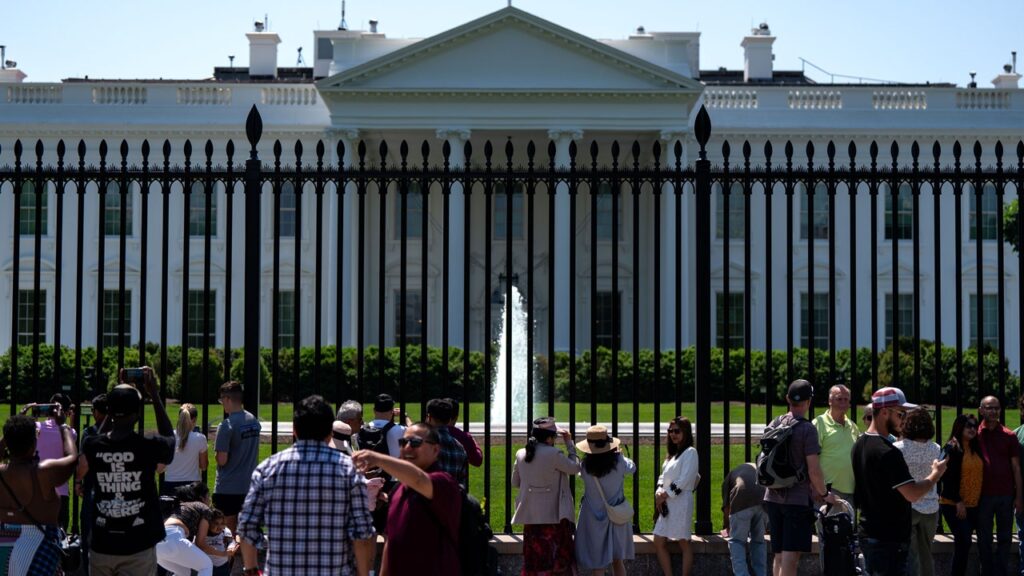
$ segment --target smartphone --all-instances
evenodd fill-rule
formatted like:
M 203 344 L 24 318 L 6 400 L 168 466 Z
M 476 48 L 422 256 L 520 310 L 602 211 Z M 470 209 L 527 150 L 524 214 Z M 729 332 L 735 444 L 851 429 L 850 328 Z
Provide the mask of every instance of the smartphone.
M 33 418 L 48 418 L 56 415 L 59 411 L 59 404 L 39 404 L 31 407 L 31 414 Z
M 134 385 L 138 388 L 138 384 L 142 384 L 144 380 L 144 370 L 141 368 L 124 368 L 124 383 Z

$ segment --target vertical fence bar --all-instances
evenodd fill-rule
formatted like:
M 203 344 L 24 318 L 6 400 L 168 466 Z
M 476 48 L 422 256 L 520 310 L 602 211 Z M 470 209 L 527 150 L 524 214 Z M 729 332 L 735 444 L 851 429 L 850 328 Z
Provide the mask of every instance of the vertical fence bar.
M 590 172 L 587 176 L 589 199 L 590 224 L 589 228 L 590 250 L 590 280 L 589 284 L 590 344 L 590 358 L 588 369 L 588 377 L 590 384 L 590 422 L 597 423 L 597 404 L 598 400 L 597 371 L 598 358 L 597 343 L 598 308 L 597 303 L 597 221 L 598 199 L 597 161 L 598 147 L 596 140 L 592 140 L 589 150 L 591 159 Z
M 918 142 L 914 141 L 911 148 L 912 162 L 912 229 L 914 289 L 913 296 L 914 376 L 914 398 L 921 402 L 921 328 L 920 324 L 921 300 L 921 270 L 920 247 L 920 193 L 921 185 L 919 167 L 919 158 L 920 150 Z M 933 384 L 937 386 L 938 382 Z
M 356 398 L 364 402 L 369 398 L 366 394 L 365 383 L 365 343 L 366 321 L 366 294 L 368 283 L 366 276 L 366 199 L 367 191 L 366 160 L 366 143 L 361 139 L 357 147 L 358 161 L 357 185 L 358 203 L 358 218 L 359 222 L 358 233 L 357 294 L 358 304 L 356 309 L 357 315 L 357 369 Z
M 567 175 L 568 187 L 569 220 L 564 224 L 569 230 L 569 249 L 567 253 L 569 261 L 563 264 L 569 268 L 568 280 L 570 296 L 568 300 L 569 308 L 569 328 L 568 332 L 569 344 L 569 388 L 570 392 L 569 407 L 570 430 L 575 437 L 576 410 L 577 370 L 576 317 L 577 301 L 572 295 L 576 294 L 576 267 L 577 241 L 576 236 L 577 214 L 577 191 L 576 159 L 577 149 L 574 138 L 569 144 L 569 170 Z
M 513 297 L 513 232 L 515 220 L 514 200 L 513 159 L 513 146 L 510 138 L 505 144 L 506 168 L 504 180 L 506 209 L 505 233 L 505 303 L 504 310 L 506 353 L 504 359 L 506 363 L 505 401 L 505 426 L 504 433 L 506 458 L 504 458 L 505 471 L 504 510 L 505 521 L 504 532 L 512 533 L 511 519 L 512 515 L 512 491 L 509 482 L 512 471 L 511 459 L 512 451 L 513 397 L 512 393 L 513 371 L 512 352 L 513 348 L 512 331 L 514 302 Z
M 723 286 L 720 294 L 711 293 L 712 300 L 708 305 L 713 306 L 718 314 L 717 299 L 720 295 L 723 301 L 722 317 L 717 319 L 714 327 L 722 326 L 722 333 L 718 335 L 722 354 L 722 412 L 723 470 L 730 470 L 730 398 L 731 380 L 730 376 L 731 334 L 729 319 L 732 310 L 731 303 L 731 260 L 730 247 L 731 239 L 730 228 L 731 224 L 730 211 L 732 181 L 730 161 L 731 147 L 728 141 L 722 143 L 722 178 L 719 184 L 721 202 L 719 208 L 722 214 L 722 252 Z M 712 346 L 719 343 L 712 341 Z
M 75 376 L 73 396 L 81 400 L 83 396 L 83 385 L 85 376 L 82 365 L 83 337 L 83 319 L 85 314 L 84 303 L 84 248 L 85 238 L 84 234 L 86 182 L 85 169 L 85 158 L 86 148 L 84 140 L 80 140 L 77 148 L 78 156 L 78 168 L 76 178 L 77 209 L 76 214 L 76 259 L 75 296 Z M 77 431 L 80 422 L 75 422 Z
M 232 307 L 233 245 L 234 227 L 234 209 L 233 205 L 235 184 L 234 159 L 234 147 L 233 140 L 228 140 L 226 148 L 227 163 L 226 167 L 225 192 L 225 244 L 224 315 L 224 372 L 222 378 L 225 382 L 231 380 L 232 354 L 232 326 L 233 322 Z M 208 429 L 203 431 L 208 434 Z
M 323 339 L 323 239 L 323 200 L 325 188 L 323 160 L 325 152 L 325 146 L 323 140 L 319 140 L 316 147 L 316 163 L 314 183 L 315 205 L 315 264 L 314 297 L 314 390 L 316 394 L 323 395 L 322 353 Z M 335 366 L 338 370 L 342 369 L 341 356 L 341 347 L 340 341 L 336 347 Z M 335 393 L 335 403 L 340 403 L 340 399 Z M 342 304 L 339 299 L 338 306 Z
M 870 206 L 870 248 L 871 307 L 871 357 L 872 379 L 872 391 L 879 389 L 878 328 L 878 309 L 879 289 L 878 266 L 878 209 L 877 202 L 880 184 L 877 166 L 878 146 L 873 140 L 869 148 L 870 162 L 870 178 L 869 182 Z
M 364 399 L 358 396 L 353 396 L 348 386 L 347 373 L 343 366 L 344 327 L 344 312 L 346 304 L 343 279 L 345 272 L 346 261 L 344 255 L 348 245 L 346 238 L 347 229 L 345 225 L 345 190 L 347 186 L 346 169 L 346 155 L 345 140 L 339 139 L 336 146 L 337 168 L 337 178 L 335 182 L 335 191 L 338 210 L 337 225 L 336 296 L 335 342 L 336 348 L 335 360 L 336 366 L 335 393 L 336 409 L 340 409 L 340 404 L 346 399 L 357 398 L 361 403 Z
M 407 159 L 408 149 L 407 142 L 403 140 L 400 147 L 400 160 L 399 195 L 397 199 L 400 204 L 399 221 L 399 228 L 400 260 L 399 297 L 396 301 L 396 317 L 400 318 L 397 336 L 399 344 L 399 371 L 398 396 L 401 407 L 405 410 L 405 387 L 407 376 L 407 350 L 408 342 L 407 323 L 408 319 L 406 314 L 408 293 L 407 289 L 408 235 L 408 189 L 409 183 L 407 169 Z M 421 403 L 423 386 L 421 382 Z
M 711 455 L 711 414 L 710 410 L 711 346 L 711 319 L 709 307 L 711 299 L 710 275 L 711 271 L 711 205 L 711 192 L 710 165 L 706 148 L 711 132 L 711 122 L 706 108 L 702 106 L 696 118 L 695 135 L 700 148 L 696 169 L 696 285 L 696 388 L 697 452 Z M 711 517 L 711 482 L 702 483 L 697 487 L 695 532 L 699 534 L 709 534 L 713 532 Z M 711 478 L 710 458 L 702 458 L 698 465 L 700 476 Z
M 651 494 L 657 490 L 658 467 L 661 461 L 659 434 L 661 422 L 661 388 L 662 380 L 661 367 L 662 357 L 661 334 L 661 252 L 662 242 L 661 231 L 662 205 L 661 143 L 656 139 L 653 145 L 653 160 L 654 164 L 652 185 L 653 245 L 653 326 L 654 372 L 650 388 L 650 398 L 653 404 L 654 457 L 652 463 L 652 481 Z M 634 517 L 638 519 L 634 524 L 634 531 L 640 532 L 639 500 L 634 500 Z M 639 447 L 639 423 L 634 426 L 637 431 L 635 445 Z M 634 147 L 639 153 L 639 144 L 635 142 Z M 639 476 L 633 483 L 639 486 Z
M 98 229 L 97 234 L 98 244 L 97 253 L 98 257 L 96 293 L 98 297 L 95 304 L 97 308 L 96 343 L 96 354 L 93 389 L 98 391 L 107 389 L 107 382 L 103 369 L 103 351 L 104 347 L 103 338 L 104 302 L 106 248 L 105 233 L 106 223 L 105 219 L 107 187 L 108 183 L 106 168 L 107 145 L 105 140 L 101 140 L 99 149 L 100 155 L 100 171 L 98 182 L 99 201 L 98 206 Z
M 121 159 L 119 182 L 120 214 L 118 266 L 118 334 L 117 340 L 118 352 L 118 370 L 124 367 L 125 348 L 130 330 L 130 318 L 125 318 L 127 309 L 130 305 L 130 301 L 126 303 L 126 265 L 129 210 L 128 206 L 130 190 L 127 175 L 127 162 L 128 146 L 126 141 L 122 140 L 120 147 Z
M 613 436 L 618 433 L 619 409 L 619 383 L 618 379 L 619 357 L 619 351 L 621 347 L 621 326 L 620 315 L 622 299 L 619 295 L 619 235 L 620 231 L 619 210 L 620 195 L 622 184 L 618 176 L 618 169 L 619 145 L 615 140 L 612 145 L 612 174 L 611 179 L 612 207 L 612 288 L 613 308 L 611 332 L 613 336 L 612 341 L 612 350 L 611 381 L 616 384 L 612 387 L 611 409 L 612 429 Z
M 787 141 L 784 151 L 786 158 L 785 178 L 786 210 L 786 281 L 787 285 L 786 295 L 787 346 L 786 350 L 787 372 L 786 383 L 792 382 L 795 378 L 794 359 L 794 300 L 797 296 L 794 292 L 794 201 L 795 186 L 793 167 L 792 163 L 794 150 L 791 142 Z
M 744 462 L 752 462 L 751 438 L 752 404 L 752 387 L 753 383 L 752 372 L 751 301 L 752 281 L 751 274 L 752 256 L 751 233 L 751 196 L 752 192 L 751 171 L 751 147 L 749 141 L 745 141 L 743 146 L 744 166 L 743 182 L 744 222 L 744 296 L 743 300 L 744 338 L 744 420 L 745 424 L 744 437 L 745 442 L 744 457 Z
M 56 234 L 54 292 L 54 333 L 53 362 L 54 368 L 52 388 L 53 392 L 63 392 L 62 382 L 64 374 L 62 358 L 62 303 L 64 252 L 64 200 L 66 181 L 64 158 L 66 150 L 64 141 L 60 140 L 57 145 L 57 175 L 55 187 L 56 207 Z M 77 528 L 77 501 L 72 508 L 75 515 L 73 521 L 73 527 Z M 78 406 L 82 406 L 82 398 L 75 393 L 73 400 Z M 73 422 L 72 426 L 78 429 L 78 422 Z M 76 420 L 78 419 L 79 409 L 76 413 Z M 70 387 L 67 392 L 71 392 Z
M 470 178 L 472 147 L 471 142 L 467 140 L 464 145 L 462 153 L 464 160 L 461 167 L 462 185 L 462 191 L 464 198 L 463 223 L 464 227 L 463 250 L 463 386 L 463 407 L 464 429 L 468 430 L 470 422 L 470 398 L 469 391 L 471 382 L 469 377 L 471 366 L 470 358 L 471 290 L 471 268 L 472 210 L 471 197 L 473 182 Z M 487 336 L 485 331 L 481 337 L 486 346 Z M 446 153 L 446 163 L 449 157 Z M 480 386 L 486 386 L 481 381 Z M 489 433 L 485 429 L 485 436 Z M 485 292 L 485 305 L 487 296 Z M 485 465 L 489 465 L 489 460 Z
M 169 238 L 170 234 L 169 223 L 171 182 L 170 177 L 170 160 L 171 146 L 169 140 L 165 140 L 162 146 L 163 167 L 160 173 L 162 204 L 162 221 L 161 232 L 162 236 L 161 253 L 161 308 L 160 317 L 161 321 L 160 334 L 160 371 L 161 397 L 166 399 L 169 362 L 168 357 L 168 336 L 169 324 L 168 320 L 169 308 Z M 253 372 L 247 372 L 250 376 Z
M 773 149 L 770 141 L 766 141 L 764 146 L 765 164 L 764 176 L 765 210 L 765 303 L 773 303 L 773 203 L 774 183 L 771 160 Z M 769 423 L 773 418 L 772 404 L 775 392 L 773 336 L 773 304 L 766 304 L 765 309 L 765 401 L 766 405 L 765 424 Z
M 13 236 L 12 257 L 12 296 L 10 366 L 10 414 L 14 415 L 16 411 L 16 392 L 19 380 L 18 371 L 19 341 L 18 337 L 19 307 L 21 298 L 20 283 L 20 275 L 21 233 L 20 220 L 22 187 L 23 183 L 21 162 L 22 146 L 20 139 L 14 144 L 15 162 L 13 196 L 14 206 L 12 232 Z
M 273 208 L 272 212 L 273 230 L 272 268 L 271 329 L 271 356 L 272 360 L 271 377 L 271 451 L 276 454 L 278 442 L 277 427 L 281 379 L 283 375 L 280 364 L 281 324 L 281 224 L 281 211 L 283 188 L 281 169 L 281 160 L 282 148 L 280 140 L 275 140 L 273 147 L 274 164 L 272 180 Z M 298 229 L 293 229 L 293 234 L 299 234 Z
M 534 170 L 534 162 L 536 150 L 534 143 L 531 139 L 527 146 L 528 167 L 526 191 L 527 201 L 528 224 L 527 229 L 527 266 L 526 270 L 527 284 L 527 318 L 534 319 L 535 279 L 534 275 L 535 241 L 535 229 L 536 215 L 535 204 L 536 182 Z M 534 329 L 527 329 L 527 355 L 528 360 L 527 381 L 526 425 L 529 432 L 534 418 L 534 371 L 533 367 L 536 362 L 534 348 Z
M 209 392 L 211 384 L 210 377 L 210 357 L 211 347 L 215 346 L 211 332 L 211 326 L 215 321 L 211 314 L 212 274 L 212 237 L 215 232 L 213 201 L 216 189 L 214 180 L 212 159 L 214 148 L 211 140 L 207 140 L 205 145 L 206 167 L 206 172 L 204 180 L 204 210 L 203 231 L 204 253 L 203 284 L 203 303 L 202 358 L 203 374 L 201 379 L 202 383 L 201 400 L 203 408 L 202 413 L 202 428 L 204 435 L 209 426 Z
M 1024 140 L 1019 140 L 1016 149 L 1017 159 L 1016 182 L 1016 194 L 1018 211 L 1016 221 L 1016 237 L 1018 241 L 1017 257 L 1018 299 L 1017 303 L 1018 311 L 1018 326 L 1024 326 L 1024 250 L 1020 249 L 1020 243 L 1024 236 L 1024 218 L 1020 211 L 1024 206 L 1024 157 Z M 1019 362 L 1024 360 L 1024 339 L 1018 333 L 1018 343 L 1019 347 L 1018 354 Z
M 975 369 L 976 386 L 979 393 L 979 400 L 992 392 L 989 384 L 984 378 L 984 356 L 983 352 L 985 340 L 984 327 L 984 301 L 983 272 L 982 268 L 984 235 L 983 230 L 983 200 L 984 184 L 981 159 L 982 149 L 979 141 L 975 141 L 973 149 L 975 160 L 975 167 L 973 175 L 973 187 L 975 206 L 975 212 L 973 221 L 975 233 L 975 255 L 976 303 L 975 312 L 976 340 L 973 344 L 976 352 Z
M 484 474 L 485 496 L 487 502 L 492 502 L 491 471 L 491 400 L 487 384 L 492 371 L 491 354 L 493 345 L 491 312 L 493 304 L 490 300 L 491 293 L 493 220 L 492 204 L 493 200 L 492 145 L 488 139 L 484 148 L 485 167 L 484 182 L 484 219 L 485 223 L 484 238 L 485 263 L 484 268 L 484 318 L 482 334 L 484 361 L 484 380 L 481 384 L 484 388 L 484 420 L 485 424 L 484 457 Z M 492 505 L 487 507 L 487 518 L 490 522 Z M 471 260 L 467 256 L 466 263 Z M 495 386 L 495 393 L 499 392 Z M 506 227 L 509 219 L 506 218 Z M 467 216 L 469 211 L 467 205 Z
M 933 240 L 935 288 L 934 305 L 934 320 L 935 324 L 934 343 L 935 348 L 933 366 L 934 371 L 933 380 L 933 402 L 935 406 L 935 416 L 936 442 L 942 442 L 942 384 L 946 378 L 943 370 L 942 353 L 943 340 L 942 335 L 942 301 L 941 264 L 943 255 L 941 248 L 942 233 L 941 218 L 941 194 L 943 183 L 940 164 L 941 148 L 937 140 L 933 145 L 933 173 L 931 183 L 933 199 Z
M 899 341 L 900 336 L 898 323 L 899 307 L 899 228 L 898 224 L 899 212 L 899 190 L 900 186 L 898 162 L 898 144 L 894 141 L 891 146 L 891 165 L 888 183 L 891 205 L 892 220 L 888 231 L 891 244 L 892 260 L 891 264 L 892 316 L 892 361 L 891 372 L 893 385 L 899 388 L 902 384 L 902 379 L 900 374 Z
M 806 148 L 807 164 L 807 172 L 804 181 L 805 192 L 807 196 L 807 280 L 807 315 L 806 320 L 808 328 L 807 365 L 807 379 L 813 384 L 817 383 L 816 372 L 817 372 L 815 352 L 816 348 L 815 335 L 816 337 L 815 320 L 816 307 L 815 302 L 815 250 L 817 237 L 815 208 L 814 203 L 817 190 L 817 183 L 813 161 L 814 147 L 812 142 L 808 141 Z M 804 323 L 803 315 L 804 311 L 801 303 L 801 328 Z M 810 406 L 813 415 L 814 407 L 814 399 Z M 819 386 L 819 395 L 822 386 Z
M 995 146 L 996 168 L 995 190 L 997 199 L 996 218 L 997 237 L 996 239 L 997 257 L 997 340 L 999 353 L 997 368 L 997 375 L 999 387 L 998 392 L 1001 402 L 1000 421 L 1005 421 L 1006 401 L 1006 371 L 1003 360 L 1006 356 L 1005 287 L 1004 276 L 1005 266 L 1003 220 L 1004 212 L 1004 197 L 1003 148 L 1001 141 L 997 141 Z
M 829 294 L 828 303 L 829 377 L 827 385 L 823 387 L 826 391 L 837 382 L 836 361 L 836 303 L 837 299 L 836 288 L 836 212 L 835 208 L 836 200 L 835 145 L 830 140 L 827 146 L 828 169 L 827 180 L 828 215 L 828 233 L 829 275 L 828 284 Z
M 428 346 L 429 324 L 428 304 L 429 300 L 428 287 L 429 230 L 430 182 L 427 177 L 429 149 L 424 141 L 422 164 L 422 173 L 419 183 L 421 198 L 421 227 L 422 233 L 420 245 L 421 251 L 421 278 L 420 319 L 421 323 L 420 360 L 421 390 L 424 390 L 428 377 Z M 421 415 L 425 415 L 427 398 L 425 394 L 421 394 Z M 448 397 L 447 388 L 447 378 L 442 378 L 442 397 Z M 447 346 L 443 346 L 443 356 L 445 360 L 441 365 L 446 369 Z M 448 257 L 447 248 L 443 256 Z
M 379 228 L 378 249 L 379 253 L 378 264 L 378 371 L 377 393 L 385 392 L 385 379 L 387 358 L 385 346 L 386 300 L 386 252 L 385 247 L 387 243 L 387 188 L 389 183 L 386 177 L 388 148 L 386 140 L 382 140 L 379 146 L 380 164 L 379 169 L 381 176 L 378 181 L 378 201 Z M 399 399 L 403 412 L 405 408 L 404 399 Z
M 555 331 L 555 295 L 556 253 L 555 238 L 556 224 L 555 219 L 556 209 L 556 146 L 554 141 L 550 139 L 547 149 L 549 160 L 547 183 L 548 203 L 548 278 L 547 293 L 549 303 L 548 307 L 547 332 L 548 355 L 547 391 L 548 399 L 548 416 L 554 416 L 555 408 L 555 390 L 556 356 L 554 337 Z
M 640 384 L 639 369 L 640 343 L 640 315 L 639 311 L 640 281 L 640 200 L 642 181 L 640 176 L 639 159 L 639 143 L 635 140 L 632 147 L 633 163 L 633 171 L 631 184 L 633 201 L 632 206 L 633 217 L 632 228 L 632 305 L 632 394 L 633 454 L 639 454 L 639 388 Z M 638 509 L 640 497 L 639 487 L 640 482 L 634 478 L 633 484 L 633 497 L 634 507 Z M 639 521 L 638 514 L 634 513 L 634 533 L 638 532 Z M 570 254 L 575 254 L 575 250 L 570 250 Z M 574 313 L 571 318 L 575 317 Z
M 451 192 L 452 184 L 450 168 L 450 145 L 446 139 L 442 146 L 443 165 L 442 188 L 442 248 L 443 252 L 442 263 L 442 358 L 443 374 L 448 374 L 450 370 L 449 364 L 450 352 L 450 288 L 451 264 L 450 260 Z M 429 147 L 425 140 L 423 146 L 423 166 L 425 179 L 428 167 Z M 461 395 L 456 398 L 456 403 L 461 399 L 464 403 L 468 398 L 466 382 L 464 375 Z M 449 387 L 449 378 L 444 377 L 442 383 L 444 396 L 452 397 Z M 462 352 L 465 356 L 468 351 L 466 336 L 463 332 Z M 468 299 L 468 295 L 464 295 L 464 299 Z M 460 407 L 456 404 L 455 408 Z
M 140 366 L 145 366 L 151 364 L 147 357 L 147 308 L 148 302 L 147 293 L 148 289 L 149 253 L 149 197 L 151 180 L 149 163 L 150 147 L 148 140 L 144 140 L 141 147 L 142 157 L 142 172 L 139 184 L 141 207 L 140 243 L 139 312 L 139 334 L 138 349 Z M 139 420 L 139 431 L 145 430 L 144 410 Z M 57 310 L 61 309 L 58 303 Z M 78 400 L 80 406 L 82 400 Z
M 850 292 L 850 376 L 849 385 L 851 393 L 851 401 L 850 405 L 852 418 L 856 423 L 857 415 L 858 401 L 862 399 L 862 383 L 858 378 L 857 359 L 858 327 L 859 319 L 857 312 L 858 295 L 857 288 L 859 278 L 857 274 L 857 218 L 859 181 L 856 176 L 856 144 L 852 141 L 848 145 L 849 165 L 849 176 L 846 182 L 850 206 Z
M 681 415 L 682 411 L 683 389 L 682 366 L 682 322 L 683 318 L 682 299 L 682 269 L 683 265 L 682 250 L 682 204 L 684 200 L 682 177 L 682 142 L 676 138 L 673 148 L 675 163 L 673 175 L 673 191 L 675 199 L 674 227 L 675 235 L 674 257 L 675 283 L 674 289 L 675 295 L 674 309 L 675 313 L 675 345 L 674 410 L 673 415 Z M 617 250 L 617 246 L 613 243 L 613 250 Z M 615 212 L 615 208 L 613 204 L 613 219 Z M 615 236 L 613 225 L 613 237 Z
M 254 104 L 248 116 L 246 124 L 246 135 L 251 146 L 250 155 L 245 165 L 245 244 L 244 291 L 244 372 L 245 376 L 244 403 L 258 410 L 260 398 L 260 352 L 259 348 L 260 316 L 260 250 L 256 248 L 261 246 L 261 163 L 256 149 L 262 133 L 262 121 Z
M 297 140 L 294 146 L 295 162 L 295 171 L 292 178 L 294 191 L 295 217 L 293 243 L 293 316 L 292 352 L 293 356 L 292 373 L 292 389 L 291 396 L 293 407 L 298 404 L 301 399 L 300 394 L 300 384 L 302 304 L 301 294 L 302 290 L 302 248 L 304 229 L 302 225 L 303 201 L 303 195 L 305 180 L 303 176 L 301 158 L 303 151 L 301 140 Z M 277 425 L 276 417 L 273 426 Z
M 191 170 L 191 162 L 192 146 L 190 140 L 186 140 L 184 147 L 185 160 L 183 181 L 182 256 L 182 276 L 181 340 L 181 377 L 181 396 L 184 401 L 194 401 L 190 388 L 191 381 L 190 358 L 190 344 L 188 339 L 190 314 L 189 305 L 191 265 L 191 252 L 190 224 L 192 205 L 192 190 L 194 182 Z
M 956 398 L 956 416 L 962 415 L 963 405 L 962 397 L 963 363 L 963 287 L 962 264 L 962 204 L 963 182 L 961 166 L 961 145 L 958 140 L 954 144 L 954 232 L 955 316 L 956 351 L 956 376 L 954 380 L 954 398 Z

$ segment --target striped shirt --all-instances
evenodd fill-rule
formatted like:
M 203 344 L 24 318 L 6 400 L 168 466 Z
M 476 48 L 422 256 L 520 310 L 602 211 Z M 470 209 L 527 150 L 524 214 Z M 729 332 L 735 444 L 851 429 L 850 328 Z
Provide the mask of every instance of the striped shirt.
M 362 540 L 374 536 L 365 477 L 355 471 L 350 457 L 320 441 L 298 440 L 293 446 L 264 460 L 253 472 L 249 490 L 238 518 L 238 533 L 243 540 L 254 545 L 263 540 L 261 526 L 267 529 L 269 542 L 265 576 L 297 574 L 357 574 L 352 540 Z

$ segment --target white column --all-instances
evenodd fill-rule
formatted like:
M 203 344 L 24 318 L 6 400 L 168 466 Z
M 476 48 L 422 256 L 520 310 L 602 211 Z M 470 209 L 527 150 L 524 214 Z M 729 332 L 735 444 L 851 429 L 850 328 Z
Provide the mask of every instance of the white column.
M 661 345 L 663 350 L 670 350 L 676 348 L 675 331 L 677 312 L 675 307 L 676 293 L 676 256 L 675 249 L 676 221 L 675 216 L 677 203 L 673 179 L 670 175 L 662 185 L 661 198 L 658 208 L 658 216 L 661 220 L 662 239 L 660 268 L 661 272 L 661 299 L 660 310 L 662 319 L 661 328 Z M 664 130 L 659 135 L 663 151 L 661 159 L 663 169 L 670 173 L 675 170 L 675 157 L 674 148 L 677 142 L 685 143 L 686 132 L 679 130 Z M 689 244 L 684 238 L 681 245 L 684 249 Z M 685 285 L 687 280 L 684 275 L 681 284 Z M 681 299 L 681 305 L 685 307 L 685 300 Z M 685 167 L 685 155 L 683 161 Z
M 470 239 L 465 237 L 465 223 L 466 205 L 464 188 L 461 181 L 453 181 L 450 194 L 449 237 L 448 259 L 449 265 L 449 346 L 463 348 L 467 345 L 464 330 L 463 303 L 466 297 L 464 289 L 465 279 L 465 246 L 470 245 Z M 450 146 L 449 166 L 453 170 L 465 168 L 464 148 L 471 135 L 471 131 L 467 129 L 442 128 L 436 131 L 436 137 Z
M 570 258 L 575 256 L 569 253 L 570 236 L 576 224 L 570 221 L 570 199 L 567 185 L 563 183 L 556 186 L 555 212 L 553 216 L 555 220 L 555 292 L 553 301 L 555 308 L 555 339 L 554 346 L 557 351 L 569 351 L 569 331 L 571 319 L 569 315 L 570 294 L 569 290 L 570 278 Z M 569 167 L 570 162 L 569 147 L 572 140 L 579 140 L 584 136 L 581 129 L 553 129 L 548 131 L 548 138 L 556 143 L 555 165 L 559 168 Z
M 345 249 L 343 269 L 338 270 L 338 240 L 339 228 L 336 224 L 341 206 L 337 194 L 330 194 L 329 199 L 329 220 L 327 227 L 329 234 L 328 260 L 330 273 L 324 290 L 328 305 L 326 322 L 328 333 L 324 335 L 326 342 L 334 342 L 339 346 L 353 345 L 355 341 L 355 326 L 354 315 L 356 311 L 357 296 L 354 283 L 356 261 L 358 254 L 357 213 L 356 191 L 354 184 L 348 184 L 345 190 L 344 201 L 344 218 L 342 222 L 345 236 L 344 241 Z M 339 166 L 347 170 L 351 167 L 354 148 L 358 144 L 359 132 L 353 129 L 328 129 L 326 141 L 332 146 L 330 152 Z M 341 331 L 341 342 L 335 342 L 337 311 L 338 305 L 343 307 L 343 325 Z M 338 281 L 342 284 L 344 301 L 339 303 L 334 296 Z M 344 144 L 344 153 L 342 157 L 336 157 L 338 141 Z

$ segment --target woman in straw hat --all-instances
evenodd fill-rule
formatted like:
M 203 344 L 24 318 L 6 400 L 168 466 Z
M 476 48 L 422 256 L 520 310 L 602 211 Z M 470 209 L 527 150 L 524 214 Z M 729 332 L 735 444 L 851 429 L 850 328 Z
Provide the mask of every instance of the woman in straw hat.
M 653 532 L 658 561 L 663 573 L 669 576 L 673 574 L 668 547 L 668 540 L 678 541 L 682 554 L 682 576 L 688 576 L 692 573 L 693 553 L 690 545 L 693 509 L 693 492 L 698 480 L 698 456 L 694 446 L 691 423 L 687 418 L 677 417 L 670 421 L 668 428 L 667 456 L 662 466 L 655 497 L 655 510 L 657 518 Z
M 590 570 L 594 575 L 603 574 L 606 568 L 611 564 L 614 576 L 625 576 L 624 560 L 634 559 L 634 550 L 631 521 L 619 524 L 612 521 L 607 510 L 626 501 L 623 488 L 626 474 L 633 474 L 637 471 L 634 462 L 619 452 L 620 440 L 610 435 L 606 427 L 597 425 L 587 429 L 586 440 L 577 443 L 576 447 L 584 453 L 580 474 L 584 485 L 584 495 L 581 502 L 577 527 L 576 550 L 578 564 L 581 570 Z
M 574 517 L 574 503 L 567 476 L 577 474 L 580 469 L 576 448 L 568 431 L 557 427 L 553 417 L 535 419 L 526 447 L 518 451 L 512 474 L 512 485 L 519 488 L 512 524 L 524 524 L 524 559 L 523 576 L 569 576 L 576 574 L 576 566 L 573 539 L 575 534 Z M 554 446 L 555 440 L 559 435 L 566 442 L 567 454 Z

